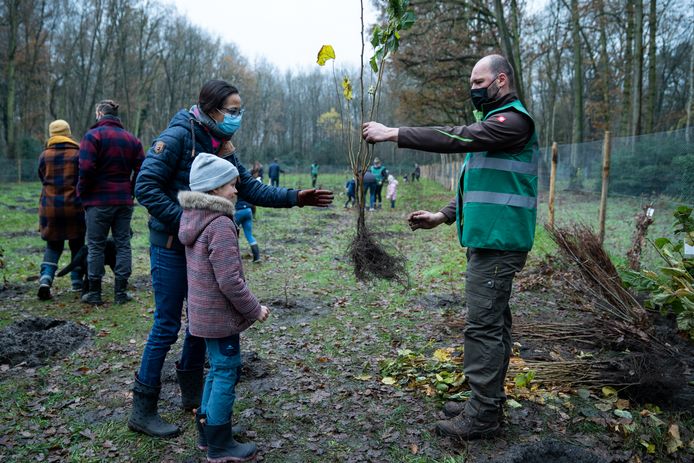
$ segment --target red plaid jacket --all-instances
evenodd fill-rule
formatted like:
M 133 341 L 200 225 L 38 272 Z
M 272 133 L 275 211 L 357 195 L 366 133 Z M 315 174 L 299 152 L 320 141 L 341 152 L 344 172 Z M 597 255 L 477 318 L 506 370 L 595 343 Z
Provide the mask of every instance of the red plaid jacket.
M 125 130 L 117 117 L 109 116 L 104 116 L 88 131 L 80 142 L 78 194 L 84 206 L 106 206 L 133 205 L 134 186 L 137 175 L 144 159 L 144 153 L 141 143 L 136 137 Z

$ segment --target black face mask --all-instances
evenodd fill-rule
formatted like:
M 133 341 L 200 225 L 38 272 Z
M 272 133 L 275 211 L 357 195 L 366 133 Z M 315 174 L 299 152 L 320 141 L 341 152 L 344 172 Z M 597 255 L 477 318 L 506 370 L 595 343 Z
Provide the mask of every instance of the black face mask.
M 484 88 L 471 89 L 470 92 L 471 100 L 474 106 L 478 111 L 482 111 L 482 106 L 493 102 L 497 98 L 499 91 L 498 85 L 493 96 L 489 96 L 489 90 L 496 81 L 497 76 L 492 83 L 488 86 Z

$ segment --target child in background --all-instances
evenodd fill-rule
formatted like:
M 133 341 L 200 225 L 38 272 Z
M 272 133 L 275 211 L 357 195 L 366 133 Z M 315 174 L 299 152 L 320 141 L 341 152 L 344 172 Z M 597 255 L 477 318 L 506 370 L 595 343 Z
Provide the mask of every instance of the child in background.
M 198 448 L 207 450 L 207 461 L 244 462 L 255 458 L 257 451 L 255 443 L 239 443 L 233 440 L 231 418 L 235 396 L 235 388 L 241 369 L 240 334 L 257 320 L 264 321 L 270 316 L 268 308 L 260 304 L 246 284 L 240 257 L 237 226 L 234 221 L 234 202 L 238 170 L 230 162 L 211 154 L 200 152 L 193 161 L 190 172 L 190 191 L 179 191 L 178 199 L 183 209 L 178 236 L 186 248 L 189 330 L 192 335 L 204 338 L 209 356 L 210 367 L 205 384 L 201 405 L 196 414 L 196 424 L 198 431 Z
M 395 208 L 395 203 L 397 195 L 397 190 L 398 182 L 393 175 L 388 175 L 388 184 L 386 198 L 391 201 L 391 208 Z
M 347 196 L 347 200 L 345 203 L 344 208 L 348 208 L 355 204 L 356 180 L 353 178 L 346 182 L 345 187 L 345 191 Z

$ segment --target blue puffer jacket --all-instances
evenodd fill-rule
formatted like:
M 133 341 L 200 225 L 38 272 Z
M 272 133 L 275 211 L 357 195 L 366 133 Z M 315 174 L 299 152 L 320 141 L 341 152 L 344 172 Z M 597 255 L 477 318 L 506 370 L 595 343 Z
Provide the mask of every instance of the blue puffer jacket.
M 191 120 L 195 131 L 195 154 L 202 152 L 214 153 L 211 137 L 207 130 L 199 124 L 188 110 L 183 109 L 174 115 L 168 127 L 154 141 L 147 153 L 136 181 L 135 195 L 139 203 L 146 207 L 149 213 L 150 242 L 154 245 L 182 250 L 184 249 L 177 236 L 182 213 L 182 209 L 177 199 L 178 191 L 189 190 L 189 174 L 193 158 L 191 154 L 192 149 Z M 239 197 L 259 206 L 282 208 L 297 206 L 298 190 L 272 187 L 257 181 L 239 161 L 236 151 L 225 158 L 236 166 L 239 172 L 237 187 Z

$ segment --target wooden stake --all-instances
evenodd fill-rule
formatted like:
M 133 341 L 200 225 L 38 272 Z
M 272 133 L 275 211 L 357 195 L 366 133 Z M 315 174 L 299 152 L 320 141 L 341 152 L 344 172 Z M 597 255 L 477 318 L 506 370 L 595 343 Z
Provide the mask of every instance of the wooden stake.
M 610 132 L 606 130 L 605 134 L 603 148 L 602 186 L 599 215 L 599 237 L 601 246 L 604 242 L 605 228 L 606 208 L 610 162 L 611 147 L 610 138 Z
M 555 192 L 556 178 L 558 155 L 558 146 L 556 142 L 553 142 L 551 150 L 551 170 L 550 174 L 549 197 L 549 223 L 550 227 L 554 227 L 555 209 Z

